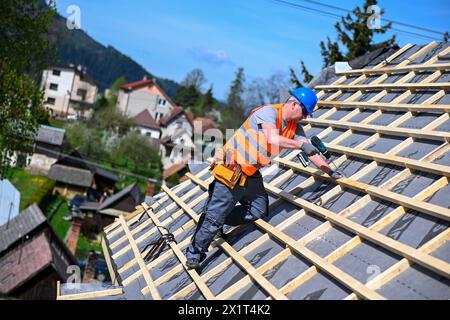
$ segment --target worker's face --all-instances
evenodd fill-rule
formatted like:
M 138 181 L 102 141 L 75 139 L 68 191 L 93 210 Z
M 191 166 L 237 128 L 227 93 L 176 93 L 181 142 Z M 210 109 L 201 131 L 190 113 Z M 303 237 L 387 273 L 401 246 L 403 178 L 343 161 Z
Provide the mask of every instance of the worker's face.
M 302 112 L 304 111 L 303 110 L 299 102 L 297 101 L 291 101 L 291 110 L 292 120 L 299 121 L 307 118 L 307 114 Z

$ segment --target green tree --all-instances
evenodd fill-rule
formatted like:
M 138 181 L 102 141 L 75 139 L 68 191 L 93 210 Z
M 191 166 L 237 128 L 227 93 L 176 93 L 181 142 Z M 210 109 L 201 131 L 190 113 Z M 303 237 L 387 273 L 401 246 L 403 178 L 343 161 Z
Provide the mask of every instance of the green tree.
M 66 137 L 68 144 L 66 147 L 66 151 L 69 152 L 75 149 L 77 149 L 88 156 L 97 160 L 109 160 L 109 155 L 105 150 L 103 146 L 103 136 L 101 131 L 96 128 L 89 125 L 83 122 L 77 122 L 72 124 L 71 124 L 66 127 Z
M 182 86 L 178 89 L 174 98 L 174 102 L 178 105 L 188 108 L 191 107 L 191 108 L 195 106 L 201 96 L 201 94 L 196 88 L 194 85 L 191 85 L 186 87 Z
M 320 42 L 321 54 L 323 58 L 323 66 L 324 68 L 334 64 L 334 63 L 338 61 L 342 61 L 345 59 L 339 48 L 339 45 L 337 41 L 332 41 L 328 36 L 326 46 L 323 41 Z
M 379 43 L 373 43 L 373 38 L 375 34 L 384 34 L 392 27 L 392 23 L 390 22 L 379 28 L 368 28 L 368 19 L 370 14 L 367 13 L 370 6 L 377 5 L 378 1 L 376 0 L 366 0 L 362 9 L 357 6 L 352 12 L 352 14 L 348 14 L 344 17 L 341 18 L 341 21 L 336 23 L 335 27 L 337 31 L 340 42 L 346 47 L 347 51 L 345 56 L 347 60 L 351 60 L 361 56 L 370 51 L 383 47 L 388 47 L 394 45 L 396 41 L 395 35 L 389 39 Z M 380 11 L 380 15 L 384 15 L 384 9 Z
M 110 106 L 116 106 L 118 98 L 119 90 L 121 86 L 127 83 L 126 79 L 122 76 L 118 78 L 114 82 L 109 89 L 109 93 L 108 100 Z
M 233 81 L 231 85 L 227 100 L 225 109 L 223 115 L 222 130 L 239 128 L 244 120 L 244 103 L 243 98 L 245 82 L 244 70 L 243 68 L 239 68 L 236 73 L 236 77 Z
M 94 122 L 99 128 L 109 132 L 114 133 L 120 136 L 126 135 L 135 125 L 132 119 L 129 118 L 122 114 L 122 112 L 115 106 L 109 106 L 102 109 L 94 114 Z
M 204 84 L 208 81 L 207 80 L 202 70 L 197 68 L 188 73 L 185 78 L 182 82 L 181 85 L 185 87 L 188 87 L 193 86 L 198 92 L 202 92 Z
M 160 158 L 158 149 L 152 145 L 150 143 L 148 138 L 135 131 L 128 133 L 128 134 L 120 140 L 118 147 L 113 153 L 113 157 L 117 159 L 121 158 L 126 160 L 127 164 L 131 162 L 134 172 L 136 173 L 140 172 L 149 175 L 150 178 L 161 179 L 161 174 L 162 164 Z
M 191 110 L 194 114 L 197 117 L 201 117 L 210 112 L 211 112 L 216 104 L 216 100 L 214 98 L 213 93 L 213 89 L 212 84 L 207 91 L 207 92 L 200 97 L 195 105 Z
M 53 1 L 49 1 L 49 6 L 44 6 L 37 0 L 2 0 L 0 7 L 0 135 L 0 179 L 4 177 L 10 165 L 10 161 L 14 154 L 23 155 L 30 152 L 29 144 L 33 141 L 38 127 L 38 122 L 43 116 L 43 93 L 40 88 L 39 78 L 43 70 L 54 57 L 54 50 L 50 47 L 47 37 L 49 26 L 56 11 Z
M 303 77 L 303 84 L 302 84 L 298 78 L 293 68 L 290 68 L 290 82 L 293 86 L 295 88 L 299 88 L 310 82 L 313 78 L 312 74 L 309 72 L 303 60 L 300 61 L 301 73 Z

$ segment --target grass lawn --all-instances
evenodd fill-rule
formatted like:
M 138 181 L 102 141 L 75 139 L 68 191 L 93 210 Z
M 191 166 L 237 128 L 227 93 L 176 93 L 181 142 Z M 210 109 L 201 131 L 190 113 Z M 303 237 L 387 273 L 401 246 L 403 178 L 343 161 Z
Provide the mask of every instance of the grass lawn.
M 71 225 L 71 221 L 67 221 L 62 218 L 70 214 L 69 208 L 68 207 L 67 200 L 61 196 L 57 196 L 52 198 L 44 212 L 54 230 L 60 239 L 64 241 L 64 239 Z M 53 210 L 59 208 L 55 211 Z
M 43 187 L 49 186 L 53 181 L 43 176 L 34 176 L 30 174 L 23 169 L 17 168 L 11 168 L 8 172 L 8 178 L 10 181 L 20 193 L 20 212 L 27 208 L 36 197 Z
M 50 126 L 60 128 L 65 128 L 67 121 L 66 120 L 58 119 L 54 119 L 50 118 L 49 120 Z
M 90 251 L 93 250 L 99 252 L 103 255 L 103 252 L 101 244 L 102 234 L 99 234 L 98 239 L 100 240 L 93 240 L 89 239 L 82 234 L 80 234 L 79 240 L 77 245 L 76 256 L 79 260 L 85 259 L 87 258 Z

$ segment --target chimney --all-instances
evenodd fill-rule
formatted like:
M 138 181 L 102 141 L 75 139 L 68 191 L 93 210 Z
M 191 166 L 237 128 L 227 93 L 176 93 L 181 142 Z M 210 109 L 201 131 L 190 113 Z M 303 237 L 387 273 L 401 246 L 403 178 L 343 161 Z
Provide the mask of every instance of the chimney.
M 147 186 L 147 191 L 146 195 L 149 196 L 154 196 L 155 192 L 155 184 L 152 182 L 148 181 Z
M 143 78 L 144 81 L 147 80 L 147 75 L 144 75 Z

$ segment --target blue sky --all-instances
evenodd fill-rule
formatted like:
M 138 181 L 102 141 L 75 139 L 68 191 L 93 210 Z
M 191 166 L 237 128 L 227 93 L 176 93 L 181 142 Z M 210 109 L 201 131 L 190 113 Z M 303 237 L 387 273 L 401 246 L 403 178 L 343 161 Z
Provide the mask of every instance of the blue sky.
M 313 75 L 319 72 L 322 65 L 319 43 L 328 36 L 335 38 L 334 24 L 338 19 L 331 17 L 290 7 L 271 0 L 166 0 L 116 0 L 104 1 L 70 0 L 56 0 L 58 10 L 64 17 L 69 15 L 66 11 L 70 5 L 78 5 L 81 12 L 81 28 L 102 44 L 112 46 L 134 59 L 155 75 L 179 81 L 193 68 L 202 68 L 209 82 L 205 87 L 214 84 L 214 94 L 220 99 L 224 99 L 238 67 L 243 67 L 248 81 L 258 77 L 266 77 L 278 72 L 287 72 L 290 65 L 298 70 L 299 60 L 303 59 Z M 450 29 L 450 0 L 426 0 L 394 1 L 380 0 L 379 5 L 387 11 L 382 17 L 443 32 Z M 433 40 L 392 31 L 397 34 L 399 44 L 414 43 L 427 43 Z M 328 0 L 321 0 L 320 2 L 351 9 L 358 4 L 363 4 L 363 0 L 351 0 L 335 2 Z M 300 0 L 285 0 L 287 1 L 339 14 L 340 12 L 306 3 Z M 439 35 L 395 25 L 396 28 L 424 34 L 441 39 Z M 385 35 L 376 37 L 383 40 Z

